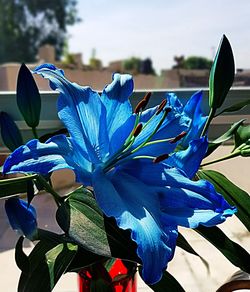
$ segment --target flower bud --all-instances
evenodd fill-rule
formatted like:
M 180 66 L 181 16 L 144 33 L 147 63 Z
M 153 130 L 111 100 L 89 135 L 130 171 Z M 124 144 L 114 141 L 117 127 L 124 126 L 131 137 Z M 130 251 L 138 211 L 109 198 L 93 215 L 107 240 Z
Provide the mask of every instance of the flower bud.
M 232 49 L 230 44 L 228 40 L 224 34 L 216 54 L 210 73 L 209 82 L 209 107 L 215 109 L 220 108 L 224 101 L 229 90 L 232 85 L 234 79 L 235 71 L 234 59 Z
M 30 70 L 23 64 L 22 64 L 19 71 L 17 83 L 17 104 L 20 111 L 25 121 L 29 127 L 34 128 L 38 126 L 40 118 L 41 104 L 41 98 L 37 86 Z
M 20 132 L 18 128 L 13 120 L 10 116 L 10 115 L 5 112 L 1 112 L 0 115 L 0 119 L 1 133 L 2 139 L 6 147 L 7 147 L 12 151 L 13 151 L 20 146 L 23 145 L 23 140 Z
M 18 231 L 20 234 L 25 236 L 31 240 L 35 238 L 37 231 L 36 211 L 35 211 L 34 207 L 30 205 L 26 202 L 16 197 L 6 200 L 5 204 L 5 208 L 9 221 L 10 224 L 13 229 L 14 230 Z

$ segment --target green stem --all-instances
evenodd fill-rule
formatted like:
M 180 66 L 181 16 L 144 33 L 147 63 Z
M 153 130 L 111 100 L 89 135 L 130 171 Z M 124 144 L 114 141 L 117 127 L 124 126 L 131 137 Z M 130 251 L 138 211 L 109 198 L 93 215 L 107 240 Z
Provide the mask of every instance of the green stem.
M 50 184 L 46 182 L 46 181 L 42 176 L 38 176 L 38 178 L 37 178 L 39 181 L 43 186 L 45 191 L 46 191 L 52 195 L 58 207 L 59 206 L 60 206 L 63 201 L 63 198 L 56 192 L 54 190 L 50 185 Z
M 32 132 L 35 139 L 38 139 L 38 135 L 37 132 L 36 127 L 32 127 Z
M 214 117 L 216 110 L 217 109 L 211 108 L 209 114 L 208 118 L 201 134 L 201 137 L 205 135 L 209 126 L 211 122 Z
M 228 155 L 212 161 L 202 164 L 201 163 L 201 167 L 202 167 L 213 164 L 219 162 L 230 159 L 236 157 L 240 155 L 240 151 L 236 151 Z

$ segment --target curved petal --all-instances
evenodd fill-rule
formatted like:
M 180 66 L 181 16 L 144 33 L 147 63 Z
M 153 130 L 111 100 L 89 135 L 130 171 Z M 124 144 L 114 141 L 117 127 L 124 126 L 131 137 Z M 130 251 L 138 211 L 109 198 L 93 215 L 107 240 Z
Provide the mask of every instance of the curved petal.
M 201 108 L 202 96 L 202 91 L 199 91 L 192 95 L 192 96 L 189 100 L 185 106 L 183 110 L 186 115 L 191 119 L 191 122 L 190 127 L 188 133 L 181 143 L 184 148 L 188 147 L 188 145 L 191 140 L 199 138 L 204 127 L 207 119 L 207 117 L 203 115 Z
M 201 162 L 207 150 L 208 145 L 208 141 L 206 137 L 203 137 L 197 140 L 193 140 L 189 143 L 189 147 L 185 150 L 176 152 L 172 155 L 170 156 L 166 162 L 169 165 L 183 170 L 189 178 L 193 178 L 196 173 L 198 170 Z
M 105 106 L 107 111 L 107 125 L 109 136 L 110 138 L 116 130 L 132 115 L 132 107 L 128 99 L 131 95 L 133 91 L 134 85 L 133 80 L 131 75 L 127 74 L 122 75 L 117 73 L 112 76 L 113 82 L 105 87 L 101 96 L 101 99 Z
M 152 188 L 150 188 L 138 180 L 122 172 L 117 172 L 107 176 L 98 168 L 93 175 L 93 186 L 97 202 L 105 214 L 110 217 L 114 216 L 119 227 L 123 229 L 128 229 L 132 230 L 131 237 L 138 244 L 137 253 L 143 263 L 143 270 L 142 274 L 145 281 L 152 284 L 160 280 L 163 271 L 166 267 L 168 262 L 173 255 L 177 233 L 175 226 L 166 228 L 165 233 L 160 222 L 160 210 L 157 195 Z
M 233 215 L 236 211 L 236 209 L 228 204 L 221 195 L 216 192 L 212 184 L 205 180 L 193 181 L 186 177 L 186 175 L 181 171 L 175 168 L 169 168 L 168 165 L 161 163 L 155 165 L 146 161 L 139 161 L 139 163 L 130 163 L 123 167 L 123 171 L 125 171 L 131 175 L 133 175 L 146 184 L 152 186 L 156 189 L 159 187 L 159 196 L 161 204 L 161 208 L 164 213 L 163 218 L 166 223 L 180 225 L 193 228 L 197 227 L 200 223 L 206 226 L 213 226 L 223 222 L 227 216 Z
M 184 188 L 174 188 L 176 187 L 165 188 L 160 192 L 159 196 L 161 204 L 162 213 L 162 219 L 169 224 L 174 224 L 186 227 L 192 228 L 196 228 L 199 224 L 204 225 L 208 227 L 214 226 L 221 223 L 225 221 L 228 216 L 232 216 L 236 211 L 236 208 L 232 207 L 225 201 L 221 195 L 215 192 L 216 191 L 206 184 L 202 185 L 197 185 L 195 191 L 188 189 L 188 187 Z M 211 192 L 209 195 L 203 190 L 205 185 L 210 188 Z
M 61 93 L 58 99 L 58 113 L 59 117 L 63 122 L 67 128 L 72 138 L 89 154 L 90 159 L 94 164 L 99 162 L 108 154 L 109 142 L 106 121 L 106 109 L 101 101 L 98 93 L 94 91 L 89 87 L 82 87 L 75 83 L 72 83 L 66 79 L 62 73 L 63 72 L 52 65 L 45 64 L 36 68 L 34 72 L 41 75 L 45 78 L 49 79 L 52 86 L 52 89 L 57 90 Z
M 52 138 L 45 143 L 41 143 L 37 140 L 33 140 L 29 141 L 26 145 L 21 146 L 14 151 L 6 160 L 3 169 L 3 173 L 18 173 L 22 172 L 27 173 L 33 173 L 46 174 L 59 169 L 68 168 L 74 170 L 81 181 L 86 184 L 90 182 L 91 170 L 91 163 L 82 156 L 80 156 L 78 149 L 74 147 L 70 139 L 63 135 L 59 135 Z

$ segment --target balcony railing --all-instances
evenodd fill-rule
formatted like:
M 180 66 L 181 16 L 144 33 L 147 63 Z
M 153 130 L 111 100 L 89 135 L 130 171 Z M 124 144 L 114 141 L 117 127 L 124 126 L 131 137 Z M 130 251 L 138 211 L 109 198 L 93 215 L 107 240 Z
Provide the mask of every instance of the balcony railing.
M 53 132 L 63 127 L 57 116 L 56 102 L 59 93 L 47 91 L 49 92 L 41 92 L 42 100 L 41 120 L 38 129 L 38 134 L 41 135 L 49 132 Z M 25 141 L 32 138 L 31 130 L 28 128 L 17 108 L 15 92 L 0 92 L 0 111 L 8 112 L 16 122 L 23 135 Z M 232 123 L 241 119 L 247 119 L 245 123 L 250 123 L 250 104 L 249 106 L 236 113 L 225 113 L 213 120 L 209 134 L 209 138 L 212 139 L 217 137 L 229 128 Z M 152 90 L 152 95 L 148 107 L 154 106 L 160 103 L 167 93 L 172 92 L 176 93 L 184 105 L 190 96 L 199 89 L 194 88 L 190 89 L 180 89 Z M 231 89 L 223 106 L 225 108 L 236 103 L 249 99 L 250 99 L 250 87 L 237 87 Z M 146 91 L 139 90 L 134 92 L 131 98 L 132 105 L 135 106 L 141 98 L 145 95 Z M 204 113 L 208 113 L 208 89 L 203 89 L 204 93 L 202 107 Z M 4 152 L 7 150 L 2 146 L 3 144 L 1 140 L 0 152 Z

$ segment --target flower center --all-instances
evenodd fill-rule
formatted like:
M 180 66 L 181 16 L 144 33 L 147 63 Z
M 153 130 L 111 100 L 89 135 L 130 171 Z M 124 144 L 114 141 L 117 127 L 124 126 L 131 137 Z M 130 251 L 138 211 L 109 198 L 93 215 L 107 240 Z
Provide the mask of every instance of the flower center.
M 150 94 L 146 94 L 144 98 L 139 102 L 135 109 L 136 117 L 134 126 L 130 134 L 127 138 L 125 142 L 119 150 L 103 164 L 103 168 L 104 172 L 107 172 L 115 167 L 116 165 L 128 162 L 128 160 L 135 159 L 149 159 L 156 163 L 163 161 L 169 157 L 169 153 L 165 153 L 158 156 L 140 155 L 136 155 L 140 149 L 147 146 L 159 143 L 175 143 L 186 135 L 186 132 L 183 132 L 176 136 L 176 137 L 158 140 L 152 140 L 155 134 L 157 133 L 171 109 L 170 107 L 166 107 L 167 101 L 163 100 L 160 105 L 156 108 L 155 112 L 147 122 L 143 124 L 140 122 L 142 111 L 146 106 L 149 100 Z M 141 138 L 146 128 L 150 126 L 151 123 L 152 131 L 148 133 L 143 140 Z M 152 123 L 156 124 L 152 128 Z

